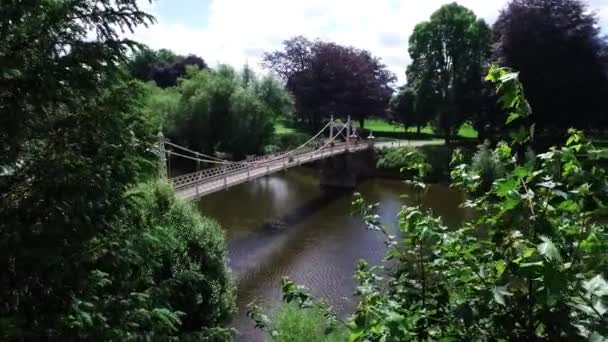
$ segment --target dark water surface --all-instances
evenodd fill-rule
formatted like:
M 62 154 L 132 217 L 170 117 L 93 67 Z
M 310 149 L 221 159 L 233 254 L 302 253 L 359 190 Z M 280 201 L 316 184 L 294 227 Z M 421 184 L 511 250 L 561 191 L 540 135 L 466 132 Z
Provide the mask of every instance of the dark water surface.
M 385 251 L 382 236 L 377 232 L 366 230 L 360 219 L 350 215 L 352 191 L 322 191 L 319 186 L 318 170 L 310 168 L 297 168 L 253 181 L 202 198 L 199 203 L 200 213 L 215 219 L 224 227 L 228 241 L 230 263 L 238 288 L 238 312 L 232 324 L 240 333 L 236 341 L 263 341 L 264 337 L 245 316 L 246 305 L 255 298 L 260 298 L 270 310 L 280 304 L 280 281 L 283 276 L 288 276 L 298 283 L 307 286 L 314 295 L 324 298 L 343 316 L 351 313 L 357 303 L 352 294 L 356 285 L 353 276 L 357 261 L 362 258 L 371 263 L 380 263 Z M 396 231 L 396 216 L 400 207 L 405 204 L 413 204 L 413 199 L 404 199 L 400 195 L 412 193 L 412 189 L 401 181 L 373 178 L 361 182 L 357 189 L 369 202 L 380 202 L 379 213 L 382 221 Z M 458 223 L 465 218 L 466 212 L 458 207 L 464 198 L 460 193 L 442 185 L 432 185 L 422 200 L 423 206 L 430 208 L 448 224 Z

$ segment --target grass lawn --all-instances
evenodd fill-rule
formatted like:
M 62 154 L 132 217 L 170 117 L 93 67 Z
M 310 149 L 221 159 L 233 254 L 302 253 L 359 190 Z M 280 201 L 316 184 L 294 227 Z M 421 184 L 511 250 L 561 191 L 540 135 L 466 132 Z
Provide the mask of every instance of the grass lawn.
M 458 135 L 459 136 L 466 138 L 476 138 L 478 137 L 478 133 L 470 124 L 466 123 L 464 124 L 463 124 L 459 130 Z
M 365 120 L 365 128 L 375 132 L 404 132 L 403 126 L 399 124 L 395 125 L 390 123 L 386 120 L 373 118 L 375 119 L 371 119 Z M 458 136 L 466 138 L 477 138 L 478 134 L 477 134 L 476 130 L 467 123 L 466 123 L 459 129 Z M 421 129 L 421 134 L 435 134 L 434 129 L 430 126 L 426 126 Z M 417 131 L 416 127 L 411 127 L 406 131 L 410 133 L 414 133 Z M 356 127 L 360 127 L 358 121 L 357 122 L 353 122 Z
M 399 124 L 395 125 L 383 119 L 374 118 L 365 120 L 365 128 L 375 132 L 404 132 L 403 126 Z M 464 123 L 458 132 L 458 136 L 465 138 L 477 138 L 478 135 L 475 129 L 467 123 Z M 297 132 L 297 129 L 291 128 L 284 121 L 280 120 L 275 122 L 274 127 L 276 134 L 287 134 Z M 429 135 L 435 134 L 433 127 L 429 126 L 421 128 L 421 133 Z M 410 127 L 406 132 L 412 133 L 416 133 L 416 127 Z M 354 127 L 359 127 L 359 121 L 353 121 Z
M 284 122 L 280 121 L 278 121 L 274 123 L 274 129 L 276 134 L 287 134 L 296 132 L 296 130 L 292 128 L 286 126 Z

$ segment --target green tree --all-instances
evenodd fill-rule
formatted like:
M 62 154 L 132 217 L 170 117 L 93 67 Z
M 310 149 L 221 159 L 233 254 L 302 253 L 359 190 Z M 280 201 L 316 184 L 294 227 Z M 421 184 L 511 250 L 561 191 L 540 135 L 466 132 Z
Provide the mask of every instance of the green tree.
M 140 10 L 135 0 L 66 1 L 47 0 L 32 2 L 3 2 L 0 6 L 0 150 L 0 167 L 6 171 L 0 178 L 0 269 L 0 339 L 9 341 L 30 340 L 166 340 L 180 336 L 222 334 L 220 326 L 231 309 L 231 289 L 226 276 L 222 239 L 216 224 L 205 221 L 176 202 L 167 185 L 155 208 L 150 201 L 137 204 L 131 189 L 140 182 L 149 180 L 157 175 L 158 159 L 156 152 L 158 126 L 143 109 L 144 90 L 139 83 L 127 79 L 120 68 L 134 42 L 121 38 L 120 31 L 152 22 L 152 17 Z
M 144 46 L 135 53 L 126 64 L 127 69 L 131 74 L 134 77 L 140 80 L 146 81 L 150 81 L 154 67 L 160 65 L 174 63 L 177 57 L 171 50 L 162 49 L 157 51 Z
M 407 131 L 407 127 L 416 126 L 419 134 L 421 127 L 424 123 L 417 117 L 415 108 L 416 100 L 416 94 L 413 88 L 403 87 L 397 94 L 393 95 L 389 104 L 389 110 L 392 117 L 403 124 Z
M 261 153 L 272 137 L 274 119 L 287 105 L 287 96 L 283 90 L 281 95 L 279 88 L 265 89 L 252 71 L 248 70 L 244 75 L 227 66 L 219 66 L 216 70 L 194 71 L 181 83 L 178 90 L 181 96 L 176 113 L 167 126 L 172 129 L 167 134 L 176 142 L 202 152 L 210 154 L 218 150 L 232 154 L 238 160 L 246 155 Z
M 426 105 L 420 107 L 430 107 L 437 128 L 448 137 L 453 136 L 455 132 L 472 113 L 475 109 L 476 99 L 481 90 L 483 70 L 486 63 L 490 49 L 490 30 L 488 26 L 482 19 L 478 19 L 472 11 L 455 3 L 445 5 L 432 14 L 430 20 L 419 24 L 415 28 L 410 38 L 409 47 L 412 62 L 407 71 L 408 81 L 422 98 Z

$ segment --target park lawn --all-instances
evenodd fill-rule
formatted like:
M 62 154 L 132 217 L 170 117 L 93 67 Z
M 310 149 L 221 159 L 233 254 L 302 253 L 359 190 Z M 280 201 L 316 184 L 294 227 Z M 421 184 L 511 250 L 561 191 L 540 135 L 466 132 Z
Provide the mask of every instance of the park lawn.
M 478 132 L 468 123 L 464 123 L 459 130 L 458 135 L 459 136 L 465 138 L 478 138 Z
M 381 119 L 373 118 L 375 119 L 369 119 L 365 121 L 365 128 L 370 130 L 374 132 L 404 132 L 402 124 L 392 124 L 385 120 Z M 477 138 L 478 134 L 476 130 L 469 124 L 465 122 L 459 130 L 458 136 L 465 138 Z M 421 134 L 435 134 L 434 129 L 430 126 L 426 126 L 421 129 Z M 407 132 L 413 133 L 417 132 L 416 127 L 409 127 Z M 353 122 L 355 127 L 359 127 L 359 122 Z
M 292 128 L 286 126 L 284 122 L 280 121 L 278 121 L 274 123 L 274 129 L 276 134 L 288 134 L 296 132 L 296 130 Z

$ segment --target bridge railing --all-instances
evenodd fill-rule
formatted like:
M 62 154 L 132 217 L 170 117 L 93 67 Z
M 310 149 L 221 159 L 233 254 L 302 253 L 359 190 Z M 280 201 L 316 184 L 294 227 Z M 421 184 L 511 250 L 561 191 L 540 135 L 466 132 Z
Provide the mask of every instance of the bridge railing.
M 272 167 L 282 164 L 283 168 L 294 166 L 294 163 L 299 163 L 308 162 L 305 157 L 309 154 L 311 160 L 315 160 L 314 155 L 336 150 L 337 149 L 341 152 L 349 148 L 357 150 L 368 148 L 374 141 L 366 141 L 362 142 L 352 142 L 350 145 L 346 143 L 336 143 L 328 145 L 320 149 L 316 147 L 308 147 L 300 149 L 293 153 L 288 153 L 276 156 L 263 156 L 247 160 L 248 161 L 232 163 L 195 172 L 172 178 L 171 180 L 175 189 L 180 190 L 192 187 L 204 183 L 209 183 L 224 179 L 225 186 L 229 177 L 247 171 L 247 178 L 251 171 L 266 168 L 267 172 Z
M 329 150 L 333 150 L 337 148 L 342 149 L 346 147 L 347 143 L 336 143 L 320 149 L 315 149 L 315 147 L 309 147 L 298 150 L 297 153 L 286 154 L 277 156 L 264 156 L 248 160 L 244 162 L 228 164 L 199 171 L 175 177 L 171 179 L 174 187 L 177 190 L 190 187 L 196 184 L 211 182 L 216 180 L 223 179 L 235 174 L 254 169 L 273 166 L 279 164 L 286 166 L 294 161 L 301 162 L 301 157 L 308 154 L 322 153 Z

